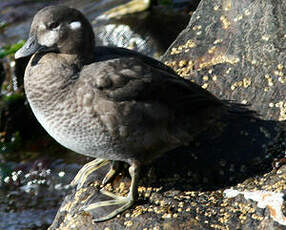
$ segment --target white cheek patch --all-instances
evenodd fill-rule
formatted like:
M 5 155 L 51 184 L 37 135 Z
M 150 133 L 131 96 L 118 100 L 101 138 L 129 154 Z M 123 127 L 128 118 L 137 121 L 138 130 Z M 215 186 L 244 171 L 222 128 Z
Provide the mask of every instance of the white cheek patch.
M 45 46 L 50 47 L 54 45 L 58 42 L 59 36 L 59 32 L 57 31 L 49 31 L 41 35 L 38 39 L 38 43 L 41 45 Z
M 77 21 L 73 21 L 75 22 L 72 22 L 69 24 L 71 29 L 74 30 L 76 30 L 80 28 L 81 26 L 81 22 Z
M 46 30 L 46 26 L 42 23 L 40 23 L 39 26 L 39 30 Z

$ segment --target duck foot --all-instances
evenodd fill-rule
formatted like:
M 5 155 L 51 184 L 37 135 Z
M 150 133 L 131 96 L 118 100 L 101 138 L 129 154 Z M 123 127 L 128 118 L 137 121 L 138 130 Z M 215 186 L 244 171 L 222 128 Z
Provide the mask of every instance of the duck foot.
M 112 206 L 116 205 L 120 205 L 120 207 L 112 211 L 108 214 L 104 216 L 97 218 L 93 219 L 93 221 L 94 223 L 103 221 L 108 220 L 116 216 L 122 212 L 126 210 L 134 204 L 134 198 L 130 196 L 125 197 L 113 194 L 113 193 L 106 191 L 102 189 L 100 192 L 105 195 L 112 198 L 111 200 L 102 201 L 91 204 L 81 207 L 80 211 L 82 211 L 89 212 L 101 207 Z
M 113 199 L 109 200 L 103 201 L 101 201 L 83 206 L 80 210 L 81 211 L 91 212 L 97 209 L 97 208 L 111 206 L 120 205 L 120 207 L 115 209 L 114 209 L 106 215 L 102 216 L 103 217 L 96 218 L 92 221 L 95 223 L 96 222 L 104 221 L 112 218 L 131 207 L 134 203 L 138 197 L 138 181 L 139 177 L 140 165 L 138 162 L 134 161 L 129 168 L 129 173 L 131 177 L 131 183 L 129 191 L 127 197 L 120 196 L 104 190 L 104 188 L 100 190 L 100 193 Z M 110 180 L 118 170 L 119 164 L 115 162 L 116 163 L 113 163 L 110 170 L 105 177 L 103 181 L 106 183 L 106 182 L 111 181 Z
M 77 190 L 78 190 L 83 187 L 83 186 L 86 181 L 88 176 L 95 171 L 100 168 L 104 166 L 109 163 L 109 160 L 102 159 L 98 158 L 84 165 L 79 171 L 71 183 L 72 186 L 76 186 L 77 184 Z

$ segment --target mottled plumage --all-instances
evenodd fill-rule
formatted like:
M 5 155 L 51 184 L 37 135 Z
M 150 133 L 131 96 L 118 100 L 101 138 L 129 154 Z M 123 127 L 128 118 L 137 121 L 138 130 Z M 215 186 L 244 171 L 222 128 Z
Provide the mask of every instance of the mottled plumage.
M 27 98 L 36 117 L 49 134 L 64 146 L 78 153 L 106 160 L 129 162 L 132 181 L 129 195 L 123 202 L 121 198 L 122 208 L 114 211 L 109 215 L 96 220 L 100 221 L 110 218 L 132 205 L 136 198 L 138 178 L 140 165 L 148 163 L 166 152 L 183 145 L 187 145 L 191 141 L 224 113 L 227 109 L 225 105 L 210 93 L 199 86 L 177 76 L 170 68 L 151 58 L 122 48 L 95 47 L 92 28 L 85 17 L 77 10 L 65 7 L 54 6 L 44 8 L 36 14 L 31 27 L 30 37 L 24 46 L 16 54 L 16 59 L 33 54 L 26 69 L 24 81 Z M 108 182 L 116 170 L 115 166 L 104 179 L 104 183 Z M 81 179 L 88 169 L 84 169 L 80 174 Z M 112 205 L 107 202 L 98 206 Z M 91 167 L 99 165 L 97 160 Z

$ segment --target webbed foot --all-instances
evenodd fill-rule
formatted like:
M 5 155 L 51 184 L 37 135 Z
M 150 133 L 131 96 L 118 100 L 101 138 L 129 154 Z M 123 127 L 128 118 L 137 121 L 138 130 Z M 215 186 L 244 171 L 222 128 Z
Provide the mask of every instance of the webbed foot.
M 109 163 L 109 161 L 107 160 L 102 159 L 98 158 L 84 165 L 79 171 L 71 183 L 72 186 L 76 186 L 77 184 L 77 190 L 78 190 L 83 187 L 83 186 L 86 181 L 88 176 L 95 171 L 100 168 Z
M 111 206 L 116 206 L 120 205 L 120 207 L 114 209 L 107 214 L 98 218 L 97 218 L 92 221 L 97 222 L 104 221 L 112 218 L 116 216 L 122 212 L 126 210 L 133 205 L 136 200 L 138 196 L 138 192 L 137 188 L 138 186 L 139 172 L 139 166 L 137 163 L 133 163 L 129 168 L 129 172 L 131 177 L 131 183 L 129 192 L 127 196 L 127 197 L 116 195 L 103 189 L 100 190 L 100 193 L 113 199 L 109 200 L 101 201 L 98 202 L 83 206 L 80 211 L 84 211 L 88 212 L 96 210 L 97 208 Z M 115 171 L 113 167 L 109 172 L 105 178 L 104 181 L 108 181 L 116 170 Z M 110 173 L 109 177 L 108 175 Z
M 116 216 L 122 212 L 126 210 L 134 204 L 134 198 L 129 196 L 125 197 L 113 194 L 113 193 L 106 191 L 102 189 L 100 192 L 105 195 L 112 198 L 111 200 L 102 201 L 94 203 L 89 205 L 84 206 L 79 210 L 82 211 L 86 211 L 86 212 L 94 210 L 101 207 L 110 206 L 120 205 L 120 207 L 115 209 L 105 216 L 94 219 L 93 218 L 93 222 L 99 222 L 107 220 L 112 218 Z

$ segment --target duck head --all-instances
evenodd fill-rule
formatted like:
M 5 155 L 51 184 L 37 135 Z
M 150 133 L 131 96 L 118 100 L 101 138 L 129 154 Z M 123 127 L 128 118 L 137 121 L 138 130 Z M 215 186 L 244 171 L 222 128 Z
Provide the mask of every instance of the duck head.
M 84 17 L 82 13 L 75 9 L 63 6 L 50 6 L 42 9 L 35 15 L 31 27 L 29 37 L 24 46 L 15 53 L 15 57 L 16 59 L 29 56 L 37 52 L 53 52 L 76 55 L 81 59 L 86 60 L 92 58 L 95 44 L 93 30 L 88 20 Z

